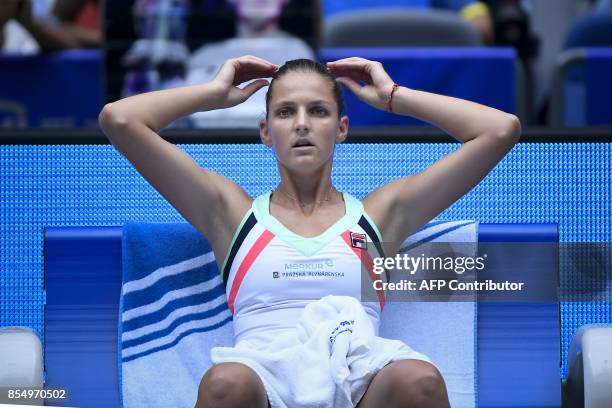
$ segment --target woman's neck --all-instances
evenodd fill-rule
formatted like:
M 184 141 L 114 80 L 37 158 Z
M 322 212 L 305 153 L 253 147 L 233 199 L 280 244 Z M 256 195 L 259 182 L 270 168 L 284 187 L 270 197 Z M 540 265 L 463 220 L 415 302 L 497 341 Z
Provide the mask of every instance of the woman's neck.
M 337 203 L 341 194 L 333 186 L 330 178 L 319 180 L 314 184 L 311 180 L 303 182 L 298 182 L 293 179 L 288 178 L 282 180 L 273 193 L 274 201 L 284 207 L 293 207 L 305 215 L 309 215 L 313 213 L 315 209 Z
M 343 201 L 341 193 L 333 187 L 331 176 L 332 162 L 330 161 L 323 166 L 315 170 L 304 173 L 299 173 L 284 166 L 282 163 L 278 162 L 278 167 L 281 181 L 275 190 L 278 194 L 273 194 L 274 201 L 286 208 L 293 208 L 298 210 L 305 215 L 310 215 L 316 209 L 336 204 Z

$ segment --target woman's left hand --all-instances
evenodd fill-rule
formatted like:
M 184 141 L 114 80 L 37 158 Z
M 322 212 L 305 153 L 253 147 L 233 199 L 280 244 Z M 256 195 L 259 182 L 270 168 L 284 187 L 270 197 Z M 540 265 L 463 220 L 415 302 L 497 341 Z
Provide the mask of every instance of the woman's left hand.
M 385 71 L 383 65 L 379 62 L 357 57 L 352 57 L 326 63 L 328 67 L 337 78 L 336 80 L 351 90 L 359 99 L 368 104 L 382 110 L 386 110 L 389 97 L 393 88 L 394 82 Z M 364 82 L 363 87 L 358 81 Z

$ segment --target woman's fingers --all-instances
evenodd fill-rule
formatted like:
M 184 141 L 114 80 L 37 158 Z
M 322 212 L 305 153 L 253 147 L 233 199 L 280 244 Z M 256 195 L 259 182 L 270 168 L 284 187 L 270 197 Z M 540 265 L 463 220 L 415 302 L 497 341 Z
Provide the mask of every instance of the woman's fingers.
M 353 57 L 327 63 L 330 70 L 338 76 L 345 76 L 347 75 L 365 82 L 371 83 L 373 78 L 372 73 L 380 64 L 376 62 L 363 59 L 363 58 Z
M 254 81 L 243 88 L 242 89 L 243 93 L 245 93 L 246 99 L 247 99 L 260 89 L 270 84 L 269 83 L 268 81 L 264 79 L 259 79 L 255 81 Z
M 377 61 L 373 61 L 362 58 L 356 57 L 352 57 L 326 63 L 332 70 L 339 69 L 355 69 L 362 70 L 370 74 L 373 70 L 384 70 L 381 63 Z
M 263 59 L 248 55 L 250 56 L 241 57 L 235 60 L 237 64 L 237 69 L 246 71 L 254 69 L 272 73 L 278 69 L 278 65 L 272 63 Z
M 351 57 L 328 63 L 328 66 L 332 72 L 339 76 L 346 76 L 363 81 L 370 85 L 375 89 L 379 99 L 383 100 L 388 96 L 389 90 L 394 83 L 390 76 L 389 76 L 380 62 L 367 60 L 362 58 L 355 57 Z
M 264 66 L 269 66 L 276 67 L 276 65 L 268 61 L 261 58 L 250 55 L 246 55 L 228 60 L 233 62 L 237 68 L 241 65 L 249 64 L 253 65 L 254 64 Z
M 242 57 L 229 59 L 224 62 L 213 81 L 216 84 L 223 107 L 231 107 L 241 103 L 248 99 L 256 92 L 265 86 L 269 85 L 269 81 L 263 78 L 271 77 L 278 68 L 278 66 L 258 57 L 250 56 L 244 56 Z M 255 80 L 241 89 L 238 87 L 241 83 Z
M 342 76 L 343 77 L 338 77 L 336 78 L 337 82 L 338 82 L 345 86 L 353 93 L 358 96 L 361 90 L 362 86 L 359 84 L 354 80 L 348 77 Z
M 236 71 L 234 76 L 233 85 L 238 85 L 244 82 L 254 79 L 272 77 L 278 66 L 261 59 L 254 57 L 249 58 L 245 57 L 236 60 Z
M 355 71 L 360 71 L 374 79 L 382 74 L 387 75 L 383 67 L 379 62 L 364 60 L 357 61 L 348 61 L 335 63 L 328 65 L 332 72 Z
M 233 83 L 234 79 L 236 75 L 236 68 L 235 64 L 233 60 L 226 60 L 222 65 L 217 73 L 215 77 L 215 81 L 220 81 L 220 83 L 228 85 Z
M 350 68 L 340 68 L 331 71 L 337 76 L 340 77 L 349 77 L 354 80 L 362 81 L 368 84 L 372 84 L 372 78 L 369 74 L 362 70 Z
M 237 86 L 244 82 L 254 79 L 271 77 L 278 68 L 278 66 L 260 58 L 252 56 L 244 56 L 239 58 L 231 59 L 226 60 L 220 69 L 217 75 L 217 79 L 229 86 Z
M 357 57 L 347 57 L 349 58 L 344 58 L 339 60 L 333 61 L 328 62 L 328 64 L 350 63 L 364 63 L 373 62 L 371 61 L 363 58 Z
M 247 60 L 261 63 L 262 64 L 271 66 L 278 67 L 277 65 L 270 62 L 264 59 L 251 55 L 248 55 L 238 58 L 238 60 Z
M 352 57 L 326 63 L 331 70 L 346 69 L 362 70 L 369 73 L 372 68 L 377 62 L 372 61 L 361 58 L 356 57 Z
M 384 109 L 387 97 L 393 84 L 393 80 L 389 76 L 380 62 L 367 60 L 367 59 L 356 57 L 350 57 L 326 63 L 328 67 L 337 77 L 338 82 L 344 85 L 363 101 L 371 105 L 380 109 Z M 357 81 L 365 82 L 366 86 L 361 86 Z

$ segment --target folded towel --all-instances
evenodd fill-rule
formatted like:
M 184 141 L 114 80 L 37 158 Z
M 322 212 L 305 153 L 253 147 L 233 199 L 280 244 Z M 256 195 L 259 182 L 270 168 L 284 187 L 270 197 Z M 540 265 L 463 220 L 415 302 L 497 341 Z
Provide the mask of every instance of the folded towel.
M 119 341 L 119 376 L 122 407 L 194 407 L 199 381 L 214 359 L 220 362 L 223 352 L 210 353 L 215 346 L 230 347 L 233 343 L 233 330 L 222 283 L 208 241 L 189 224 L 163 224 L 125 223 L 123 231 L 123 284 L 120 308 Z M 453 407 L 475 407 L 475 306 L 469 302 L 454 303 L 388 303 L 381 319 L 380 336 L 399 340 L 431 358 L 444 376 Z M 337 335 L 334 350 L 349 347 L 350 353 L 330 354 L 335 388 L 333 400 L 352 401 L 363 391 L 372 375 L 367 370 L 377 370 L 377 363 L 364 368 L 359 366 L 360 356 L 367 351 L 367 342 L 356 341 L 369 337 L 362 334 L 350 342 L 343 335 Z M 432 222 L 409 238 L 403 246 L 437 239 L 446 242 L 476 242 L 476 223 L 465 222 Z M 380 339 L 385 345 L 374 345 L 375 349 L 388 349 L 400 356 L 404 346 L 391 340 Z M 303 339 L 311 335 L 315 326 L 302 319 L 302 325 L 295 333 Z M 367 326 L 360 325 L 355 331 L 367 332 Z M 385 361 L 386 355 L 381 355 L 379 362 Z M 238 343 L 237 348 L 249 345 Z M 283 339 L 291 342 L 297 339 Z
M 130 407 L 193 407 L 197 397 L 197 388 L 202 375 L 211 365 L 209 350 L 214 345 L 231 345 L 233 341 L 232 318 L 227 307 L 224 288 L 210 245 L 202 235 L 189 224 L 164 224 L 126 223 L 123 228 L 123 281 L 120 308 L 119 341 L 119 377 L 122 406 Z
M 351 297 L 329 295 L 306 306 L 295 329 L 266 339 L 241 341 L 234 347 L 218 347 L 213 349 L 211 355 L 214 363 L 239 362 L 248 366 L 258 373 L 265 387 L 272 408 L 296 407 L 310 408 L 345 408 L 354 407 L 364 394 L 373 376 L 388 363 L 404 359 L 419 359 L 431 362 L 427 357 L 413 350 L 401 341 L 384 339 L 374 335 L 374 328 L 360 301 Z

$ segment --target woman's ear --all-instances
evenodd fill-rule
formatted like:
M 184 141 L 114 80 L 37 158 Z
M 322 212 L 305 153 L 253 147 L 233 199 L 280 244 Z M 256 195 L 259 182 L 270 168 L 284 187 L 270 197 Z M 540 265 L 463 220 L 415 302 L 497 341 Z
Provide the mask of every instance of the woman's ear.
M 271 139 L 269 135 L 267 123 L 266 119 L 262 119 L 259 124 L 259 128 L 260 138 L 262 142 L 265 146 L 272 147 L 272 143 Z
M 348 116 L 345 115 L 340 118 L 338 127 L 338 131 L 336 137 L 336 143 L 341 143 L 347 138 L 349 125 L 349 120 Z

